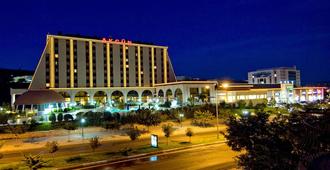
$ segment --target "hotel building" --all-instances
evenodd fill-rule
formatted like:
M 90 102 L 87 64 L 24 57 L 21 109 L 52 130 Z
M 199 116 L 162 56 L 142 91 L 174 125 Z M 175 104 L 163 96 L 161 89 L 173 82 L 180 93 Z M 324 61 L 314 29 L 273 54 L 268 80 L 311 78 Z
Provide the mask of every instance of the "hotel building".
M 133 102 L 142 105 L 146 105 L 151 102 L 162 103 L 166 101 L 171 101 L 178 104 L 188 104 L 193 98 L 197 103 L 206 102 L 212 103 L 224 101 L 229 103 L 233 103 L 242 100 L 257 102 L 265 99 L 269 100 L 274 99 L 278 103 L 310 102 L 324 99 L 324 88 L 320 87 L 295 87 L 293 84 L 300 86 L 300 72 L 294 68 L 281 68 L 265 70 L 261 70 L 249 73 L 249 84 L 240 84 L 230 83 L 226 85 L 217 81 L 177 81 L 168 52 L 168 47 L 156 45 L 140 43 L 124 40 L 117 40 L 102 38 L 96 38 L 76 36 L 47 35 L 46 44 L 41 56 L 30 84 L 29 89 L 11 89 L 12 103 L 12 107 L 22 105 L 23 111 L 25 105 L 30 106 L 32 110 L 37 105 L 45 105 L 41 108 L 38 106 L 38 111 L 43 111 L 45 107 L 49 107 L 53 95 L 58 104 L 62 97 L 65 103 L 78 104 L 93 104 L 112 105 L 121 102 L 128 104 Z M 37 92 L 39 90 L 42 96 L 38 97 Z M 204 101 L 199 100 L 203 95 Z M 47 101 L 48 105 L 46 106 L 44 101 Z M 21 100 L 19 96 L 22 95 Z
M 168 53 L 168 47 L 134 42 L 125 40 L 101 39 L 85 37 L 53 35 L 47 35 L 46 44 L 34 74 L 29 90 L 34 90 L 47 89 L 58 92 L 64 97 L 67 102 L 73 102 L 83 104 L 96 102 L 103 103 L 118 100 L 126 103 L 131 102 L 141 102 L 146 103 L 156 97 L 163 101 L 170 99 L 177 98 L 180 102 L 190 96 L 190 90 L 186 88 L 188 86 L 192 88 L 191 94 L 202 92 L 201 88 L 210 87 L 212 92 L 214 91 L 214 82 L 210 81 L 196 82 L 192 85 L 188 83 L 177 83 L 176 78 Z M 13 104 L 16 98 L 12 98 Z

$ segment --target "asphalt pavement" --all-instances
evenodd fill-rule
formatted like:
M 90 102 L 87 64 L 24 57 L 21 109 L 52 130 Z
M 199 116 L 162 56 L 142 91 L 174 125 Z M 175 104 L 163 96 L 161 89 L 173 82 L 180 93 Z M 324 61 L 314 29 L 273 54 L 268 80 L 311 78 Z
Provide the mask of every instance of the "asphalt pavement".
M 123 160 L 106 164 L 94 166 L 84 168 L 82 169 L 95 170 L 150 170 L 189 170 L 208 170 L 237 169 L 237 163 L 234 158 L 239 153 L 232 151 L 226 144 L 222 143 L 221 144 L 217 144 L 189 149 L 166 153 L 142 157 L 131 159 Z

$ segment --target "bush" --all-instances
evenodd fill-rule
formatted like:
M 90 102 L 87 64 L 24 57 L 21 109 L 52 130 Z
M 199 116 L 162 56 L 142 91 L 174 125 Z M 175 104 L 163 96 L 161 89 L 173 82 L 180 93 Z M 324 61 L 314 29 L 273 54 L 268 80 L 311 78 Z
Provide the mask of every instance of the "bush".
M 168 123 L 169 124 L 164 124 L 162 127 L 162 128 L 164 135 L 167 139 L 167 146 L 168 144 L 168 140 L 170 136 L 171 136 L 175 129 L 174 129 L 172 124 Z
M 57 118 L 58 122 L 62 122 L 63 120 L 63 114 L 61 113 L 60 112 L 57 116 Z
M 56 122 L 56 115 L 53 113 L 51 113 L 49 117 L 49 119 L 52 123 Z
M 96 137 L 91 138 L 89 142 L 89 144 L 91 148 L 93 151 L 94 152 L 96 148 L 97 148 L 101 145 L 99 141 L 99 137 L 98 136 L 94 136 Z
M 104 122 L 103 123 L 103 127 L 102 125 L 103 128 L 109 130 L 107 129 L 114 130 L 119 130 L 121 125 L 119 125 L 121 124 L 115 121 L 106 121 Z
M 186 136 L 190 137 L 189 138 L 189 142 L 191 142 L 191 138 L 194 134 L 191 128 L 187 128 L 186 131 Z
M 40 123 L 36 123 L 38 122 L 34 119 L 32 119 L 29 121 L 28 130 L 28 131 L 32 131 L 36 130 L 39 124 Z
M 51 123 L 45 122 L 46 123 L 41 123 L 36 127 L 35 131 L 48 131 L 53 129 L 53 125 Z
M 209 111 L 197 111 L 195 112 L 194 113 L 194 119 L 192 121 L 193 125 L 194 125 L 205 127 L 210 126 L 212 125 L 208 122 L 213 119 L 214 119 L 214 118 L 213 114 Z
M 50 153 L 56 153 L 54 152 L 58 151 L 59 147 L 58 148 L 58 143 L 55 141 L 50 141 L 52 142 L 47 142 L 45 146 L 49 154 Z
M 28 169 L 36 170 L 34 169 L 39 169 L 45 166 L 46 162 L 47 161 L 44 161 L 40 155 L 31 155 L 33 154 L 25 155 L 24 153 L 24 158 L 25 158 L 24 160 L 25 164 L 30 168 Z
M 138 128 L 133 129 L 135 128 L 130 128 L 130 129 L 126 131 L 126 133 L 130 138 L 133 142 L 134 140 L 138 139 L 141 134 L 141 133 L 138 129 Z
M 65 114 L 64 117 L 64 121 L 67 121 L 65 122 L 69 121 L 73 121 L 73 116 L 70 114 Z
M 170 108 L 172 103 L 169 101 L 165 101 L 164 104 L 161 104 L 160 107 Z

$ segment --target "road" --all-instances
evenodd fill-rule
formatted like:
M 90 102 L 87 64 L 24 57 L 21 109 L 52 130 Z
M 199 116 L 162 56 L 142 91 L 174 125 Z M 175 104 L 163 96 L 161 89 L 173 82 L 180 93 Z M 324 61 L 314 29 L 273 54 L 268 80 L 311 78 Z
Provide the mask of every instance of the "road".
M 121 170 L 147 170 L 151 169 L 164 170 L 185 170 L 183 169 L 192 170 L 210 170 L 214 169 L 218 170 L 225 169 L 236 169 L 237 167 L 234 158 L 238 153 L 231 150 L 227 145 L 222 143 L 223 144 L 218 144 L 209 146 L 194 148 L 186 150 L 169 153 L 165 153 L 158 155 L 148 156 L 136 159 L 132 159 L 127 161 L 114 162 L 109 164 L 85 168 L 91 170 L 97 169 L 104 170 L 114 170 L 112 169 Z

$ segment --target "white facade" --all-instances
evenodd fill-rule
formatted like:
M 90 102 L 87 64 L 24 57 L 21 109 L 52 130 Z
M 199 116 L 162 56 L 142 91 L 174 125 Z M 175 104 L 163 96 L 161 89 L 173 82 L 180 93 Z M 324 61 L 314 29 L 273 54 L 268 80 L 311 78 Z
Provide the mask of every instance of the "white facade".
M 300 71 L 301 70 L 297 70 L 296 67 L 280 67 L 278 68 L 274 68 L 259 70 L 253 71 L 248 73 L 248 83 L 251 84 L 284 84 L 291 83 L 297 86 L 301 86 Z

